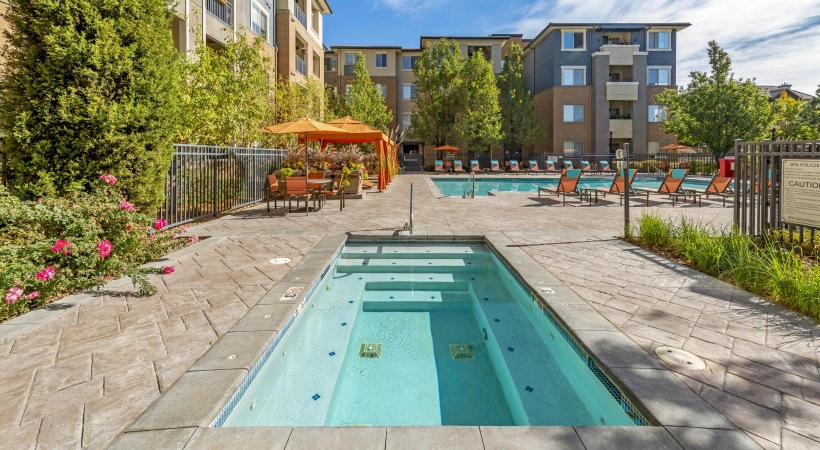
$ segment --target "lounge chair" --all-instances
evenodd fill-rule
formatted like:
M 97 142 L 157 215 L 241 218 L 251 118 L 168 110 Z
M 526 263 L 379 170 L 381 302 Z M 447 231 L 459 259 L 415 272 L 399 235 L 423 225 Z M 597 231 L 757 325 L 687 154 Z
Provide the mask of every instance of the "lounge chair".
M 285 178 L 286 188 L 286 193 L 288 200 L 288 210 L 291 211 L 292 201 L 293 197 L 297 199 L 297 210 L 299 207 L 300 198 L 305 198 L 306 210 L 306 214 L 309 214 L 309 201 L 311 194 L 308 188 L 308 180 L 306 176 L 293 176 Z M 314 198 L 314 209 L 316 205 L 316 201 Z
M 444 166 L 445 172 L 449 174 L 452 173 L 453 169 L 453 161 L 449 160 L 445 160 L 444 162 Z
M 623 205 L 623 200 L 625 197 L 625 170 L 623 169 L 616 173 L 610 188 L 598 188 L 597 191 L 604 194 L 605 197 L 608 194 L 619 195 L 619 204 Z M 649 206 L 649 192 L 638 192 L 632 187 L 637 171 L 636 169 L 629 169 L 629 175 L 630 197 L 635 196 L 644 196 L 646 200 L 646 206 Z
M 484 169 L 481 169 L 478 160 L 472 160 L 470 161 L 471 167 L 470 165 L 470 170 L 475 173 L 479 173 L 484 172 Z
M 445 173 L 445 171 L 442 160 L 435 160 L 435 165 L 434 172 L 437 173 Z
M 704 195 L 708 198 L 711 196 L 718 196 L 722 198 L 724 208 L 726 205 L 726 198 L 734 198 L 734 193 L 730 186 L 733 180 L 731 177 L 722 177 L 714 175 L 710 181 L 710 183 L 705 190 L 701 191 L 695 190 L 695 192 L 698 192 Z
M 279 182 L 277 174 L 268 175 L 269 188 L 267 200 L 267 212 L 270 212 L 270 200 L 273 199 L 274 203 L 274 209 L 278 209 L 278 199 L 283 197 L 283 191 L 279 189 Z
M 608 162 L 604 160 L 603 160 L 598 164 L 600 164 L 602 173 L 612 173 L 617 174 L 617 171 L 613 170 L 610 166 Z
M 688 172 L 688 169 L 670 169 L 661 184 L 657 190 L 647 189 L 635 189 L 639 192 L 647 192 L 653 194 L 657 194 L 666 195 L 673 200 L 673 207 L 678 199 L 683 198 L 684 202 L 687 197 L 693 197 L 693 202 L 697 201 L 700 205 L 701 193 L 685 190 L 682 186 L 684 180 Z
M 501 173 L 505 172 L 500 168 L 498 161 L 499 160 L 491 160 L 491 168 L 489 169 L 490 173 Z
M 546 163 L 546 167 L 545 171 L 548 172 L 559 172 L 559 170 L 555 167 L 555 163 L 553 161 L 547 160 Z
M 594 169 L 592 165 L 587 161 L 581 161 L 582 167 L 581 166 L 582 173 L 599 173 L 600 171 Z
M 567 169 L 572 169 L 574 168 L 573 164 L 571 160 L 565 160 L 564 163 L 564 168 Z
M 462 165 L 462 161 L 458 160 L 457 159 L 454 163 L 453 173 L 466 173 Z
M 544 170 L 540 170 L 538 166 L 537 161 L 533 160 L 529 160 L 529 173 L 543 173 L 546 171 Z
M 521 173 L 521 168 L 520 170 L 519 164 L 517 160 L 510 160 L 510 173 L 514 173 L 516 174 Z
M 555 188 L 551 187 L 539 187 L 538 195 L 540 198 L 542 192 L 550 193 L 559 196 L 563 195 L 563 205 L 566 205 L 566 196 L 576 196 L 581 197 L 582 202 L 584 197 L 590 198 L 591 196 L 590 192 L 583 192 L 579 190 L 578 185 L 580 179 L 581 169 L 565 169 L 562 173 L 558 184 Z

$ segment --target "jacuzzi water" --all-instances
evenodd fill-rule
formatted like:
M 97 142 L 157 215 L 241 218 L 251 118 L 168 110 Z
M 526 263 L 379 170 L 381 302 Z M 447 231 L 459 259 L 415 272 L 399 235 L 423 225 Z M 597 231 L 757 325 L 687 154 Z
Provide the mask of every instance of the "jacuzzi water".
M 636 425 L 636 414 L 627 414 L 615 386 L 605 387 L 600 370 L 597 377 L 552 321 L 509 272 L 501 261 L 484 244 L 419 245 L 348 244 L 257 374 L 225 420 L 223 426 L 364 426 L 485 425 Z
M 497 178 L 493 176 L 477 178 L 475 196 L 487 196 L 489 192 L 537 192 L 539 187 L 557 187 L 559 177 L 545 178 L 538 178 L 522 175 L 510 178 Z M 432 180 L 444 196 L 461 196 L 472 189 L 472 184 L 469 179 L 462 177 L 432 178 Z M 578 184 L 579 188 L 602 188 L 607 189 L 611 186 L 613 177 L 594 177 L 582 176 Z M 633 188 L 658 189 L 662 181 L 655 178 L 635 178 Z M 709 184 L 709 180 L 703 180 L 685 179 L 683 185 L 684 189 L 692 189 L 705 190 Z

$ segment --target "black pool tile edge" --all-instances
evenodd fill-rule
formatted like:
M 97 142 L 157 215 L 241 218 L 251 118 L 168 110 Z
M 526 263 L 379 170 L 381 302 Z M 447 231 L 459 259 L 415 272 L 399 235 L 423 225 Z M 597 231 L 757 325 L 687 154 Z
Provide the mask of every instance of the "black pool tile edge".
M 535 285 L 531 284 L 534 259 L 516 247 L 503 233 L 422 233 L 413 235 L 378 232 L 356 233 L 333 233 L 325 236 L 314 248 L 318 253 L 302 264 L 298 264 L 264 296 L 257 306 L 269 307 L 273 304 L 291 305 L 293 312 L 280 328 L 271 342 L 259 350 L 263 355 L 249 371 L 232 371 L 229 384 L 236 388 L 218 394 L 219 401 L 206 404 L 196 401 L 197 390 L 179 382 L 189 373 L 201 377 L 212 374 L 217 378 L 225 378 L 227 370 L 192 370 L 196 363 L 139 416 L 113 444 L 130 443 L 140 432 L 140 442 L 150 443 L 154 439 L 161 440 L 168 430 L 196 427 L 200 430 L 231 430 L 231 428 L 219 428 L 217 424 L 229 415 L 228 406 L 241 398 L 241 386 L 249 384 L 253 379 L 252 372 L 258 371 L 267 359 L 265 355 L 270 353 L 324 276 L 345 243 L 357 241 L 404 243 L 418 240 L 432 243 L 455 242 L 473 243 L 477 241 L 488 245 L 506 264 L 522 286 L 531 292 L 534 300 L 548 309 L 552 300 L 541 295 Z M 738 440 L 748 439 L 735 429 L 714 409 L 665 369 L 635 369 L 631 371 L 654 370 L 671 378 L 661 393 L 664 399 L 674 399 L 677 394 L 690 396 L 687 403 L 694 403 L 698 410 L 687 409 L 680 412 L 686 415 L 705 413 L 712 419 L 705 426 L 696 420 L 674 420 L 674 415 L 662 413 L 676 408 L 674 402 L 665 402 L 653 397 L 648 404 L 640 397 L 652 391 L 641 385 L 641 379 L 628 371 L 607 367 L 591 355 L 583 339 L 577 339 L 578 355 L 586 354 L 588 360 L 602 368 L 595 372 L 617 383 L 619 391 L 631 393 L 639 402 L 640 408 L 632 407 L 649 418 L 647 426 L 637 427 L 638 430 L 655 430 L 663 428 L 653 424 L 709 432 L 740 433 Z M 432 427 L 440 429 L 472 429 L 480 435 L 481 430 L 496 428 L 547 430 L 562 428 L 577 430 L 584 427 Z M 293 281 L 306 288 L 295 298 L 280 302 L 279 297 Z M 387 427 L 388 442 L 390 429 L 405 429 L 417 436 L 427 435 L 431 427 Z M 604 433 L 612 427 L 586 427 Z M 560 330 L 565 326 L 557 314 L 554 319 Z M 162 417 L 161 411 L 174 411 L 173 417 Z M 633 342 L 634 348 L 629 350 L 647 354 Z M 551 273 L 539 265 L 544 276 L 552 277 Z M 216 405 L 226 405 L 217 413 L 213 412 Z M 233 328 L 226 333 L 248 331 Z M 652 410 L 659 410 L 661 418 L 671 420 L 661 420 Z M 697 448 L 678 442 L 685 448 Z M 519 272 L 518 264 L 523 264 L 524 269 Z M 205 359 L 213 346 L 200 359 Z M 577 331 L 568 326 L 569 333 Z M 340 430 L 336 426 L 326 430 Z M 240 327 L 241 318 L 234 327 Z M 623 448 L 631 448 L 626 442 Z

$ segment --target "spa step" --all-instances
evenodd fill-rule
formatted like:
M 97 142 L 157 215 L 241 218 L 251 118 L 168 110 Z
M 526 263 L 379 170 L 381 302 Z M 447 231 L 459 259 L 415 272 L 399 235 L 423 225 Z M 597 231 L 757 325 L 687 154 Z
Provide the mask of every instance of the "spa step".
M 492 255 L 490 251 L 482 246 L 469 246 L 465 245 L 445 246 L 388 246 L 374 245 L 372 246 L 346 246 L 342 251 L 341 257 L 344 259 L 351 258 L 374 258 L 385 257 L 397 259 L 409 259 L 422 257 L 426 257 L 438 259 L 445 258 L 458 258 L 466 256 L 473 256 L 488 257 Z
M 357 259 L 339 259 L 336 270 L 339 273 L 370 273 L 374 272 L 387 273 L 405 273 L 410 272 L 414 273 L 450 272 L 477 272 L 493 268 L 494 264 L 489 260 L 441 259 Z

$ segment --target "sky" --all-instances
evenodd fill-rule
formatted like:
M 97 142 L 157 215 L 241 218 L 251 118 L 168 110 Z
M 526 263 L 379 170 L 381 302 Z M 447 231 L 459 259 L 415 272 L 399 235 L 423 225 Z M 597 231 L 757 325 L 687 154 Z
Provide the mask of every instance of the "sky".
M 677 77 L 679 86 L 688 83 L 690 71 L 709 71 L 706 49 L 708 41 L 715 40 L 731 57 L 736 78 L 755 78 L 758 84 L 772 85 L 791 84 L 793 89 L 814 95 L 820 83 L 820 0 L 578 0 L 328 0 L 334 13 L 325 17 L 324 45 L 389 45 L 418 48 L 420 35 L 481 36 L 496 33 L 524 34 L 524 38 L 534 38 L 548 23 L 587 22 L 686 22 L 693 25 L 678 34 L 677 48 L 678 54 Z

